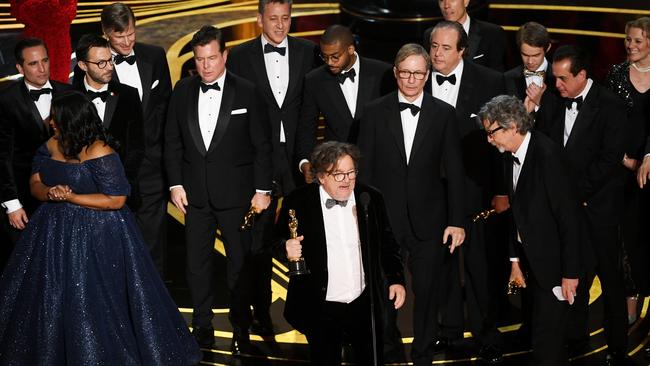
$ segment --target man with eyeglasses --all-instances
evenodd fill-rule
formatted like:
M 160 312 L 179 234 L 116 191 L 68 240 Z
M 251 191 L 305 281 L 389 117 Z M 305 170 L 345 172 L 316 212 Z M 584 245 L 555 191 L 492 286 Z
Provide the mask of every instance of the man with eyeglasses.
M 363 115 L 364 108 L 367 103 L 396 89 L 390 65 L 381 61 L 359 56 L 356 50 L 354 39 L 350 29 L 342 25 L 332 25 L 326 29 L 320 40 L 320 56 L 325 64 L 310 72 L 305 78 L 303 101 L 297 132 L 296 155 L 299 162 L 299 169 L 308 183 L 313 179 L 308 158 L 317 142 L 317 129 L 320 115 L 325 119 L 324 140 L 329 141 L 355 142 L 358 131 L 358 124 Z
M 292 276 L 289 283 L 284 311 L 284 316 L 293 327 L 306 335 L 309 345 L 312 365 L 340 365 L 345 332 L 352 344 L 357 364 L 364 365 L 383 365 L 381 307 L 388 306 L 398 309 L 404 304 L 405 296 L 403 269 L 398 245 L 392 233 L 382 195 L 376 189 L 357 183 L 357 164 L 359 152 L 355 145 L 328 140 L 315 148 L 310 159 L 317 183 L 300 187 L 284 199 L 277 225 L 278 236 L 284 240 L 287 258 L 303 257 L 310 274 Z M 298 238 L 290 239 L 288 228 L 289 210 L 294 210 L 298 225 Z M 374 319 L 375 325 L 376 354 L 373 354 L 373 337 L 371 324 Z M 386 278 L 388 285 L 387 294 L 380 290 Z M 371 300 L 375 309 L 372 315 Z M 390 300 L 384 303 L 384 297 Z
M 137 89 L 142 111 L 144 130 L 144 157 L 141 162 L 136 185 L 131 187 L 133 197 L 137 196 L 140 203 L 135 213 L 137 221 L 156 267 L 161 275 L 165 279 L 167 203 L 168 194 L 163 167 L 163 133 L 168 104 L 172 88 L 166 54 L 162 47 L 136 42 L 136 20 L 132 9 L 124 3 L 117 2 L 103 7 L 101 15 L 101 28 L 108 41 L 114 64 L 113 71 L 113 80 Z M 76 66 L 73 85 L 78 88 L 83 87 L 83 70 Z
M 99 116 L 108 132 L 118 141 L 119 147 L 117 151 L 124 166 L 127 178 L 133 190 L 126 201 L 132 211 L 136 212 L 141 205 L 141 198 L 137 189 L 138 176 L 145 149 L 142 109 L 137 89 L 113 80 L 114 63 L 107 39 L 95 34 L 85 34 L 79 40 L 76 47 L 77 65 L 85 73 L 82 86 L 76 85 L 77 90 L 83 92 L 96 108 Z
M 438 314 L 439 304 L 444 303 L 442 269 L 445 251 L 452 252 L 463 243 L 465 236 L 464 170 L 462 162 L 457 118 L 452 107 L 424 92 L 424 86 L 429 75 L 430 65 L 429 54 L 418 44 L 408 44 L 401 47 L 396 56 L 393 71 L 397 82 L 398 90 L 368 104 L 360 124 L 358 143 L 363 158 L 360 162 L 360 181 L 378 188 L 383 193 L 392 228 L 397 240 L 408 255 L 407 261 L 412 275 L 412 287 L 415 298 L 413 321 L 414 340 L 412 346 L 411 356 L 415 365 L 430 365 L 433 357 L 430 351 L 438 331 Z
M 258 4 L 257 24 L 262 30 L 262 35 L 233 48 L 228 52 L 227 69 L 256 85 L 266 107 L 271 134 L 273 167 L 274 195 L 279 198 L 291 192 L 301 180 L 296 170 L 294 153 L 299 112 L 302 101 L 303 82 L 305 74 L 314 68 L 318 61 L 316 45 L 312 42 L 288 35 L 291 24 L 291 0 L 260 0 Z M 253 258 L 254 264 L 253 297 L 252 302 L 254 318 L 251 328 L 257 334 L 266 336 L 274 334 L 270 313 L 272 294 L 271 290 L 272 260 L 271 250 L 276 210 L 278 199 L 272 201 L 270 208 L 257 217 L 253 229 L 254 236 Z
M 70 89 L 69 85 L 50 80 L 50 65 L 47 47 L 40 38 L 26 38 L 18 42 L 14 50 L 16 67 L 23 77 L 9 85 L 0 92 L 0 204 L 0 236 L 0 273 L 20 234 L 29 220 L 30 216 L 40 203 L 31 196 L 29 183 L 32 161 L 37 150 L 50 136 L 49 122 L 51 101 L 53 96 Z
M 495 96 L 505 93 L 505 83 L 501 73 L 462 58 L 468 47 L 468 38 L 462 25 L 458 22 L 443 20 L 434 27 L 431 33 L 429 53 L 432 61 L 433 72 L 425 91 L 454 107 L 459 124 L 462 158 L 465 171 L 465 227 L 467 234 L 467 244 L 462 257 L 458 254 L 449 258 L 447 275 L 454 280 L 448 283 L 448 302 L 443 306 L 442 332 L 436 341 L 434 352 L 444 352 L 454 341 L 463 340 L 465 319 L 463 297 L 467 303 L 469 328 L 480 347 L 479 356 L 485 361 L 491 363 L 501 362 L 500 336 L 496 326 L 493 293 L 503 285 L 496 277 L 493 282 L 490 275 L 498 266 L 498 256 L 492 256 L 494 263 L 488 259 L 495 249 L 488 250 L 487 242 L 499 242 L 505 240 L 507 222 L 499 222 L 500 217 L 492 218 L 490 228 L 483 221 L 471 222 L 470 218 L 493 206 L 498 214 L 508 209 L 508 198 L 492 168 L 501 157 L 485 140 L 482 129 L 475 117 L 481 106 Z M 465 279 L 463 287 L 460 282 L 459 277 Z M 464 274 L 458 273 L 464 268 Z M 465 262 L 460 264 L 461 257 Z

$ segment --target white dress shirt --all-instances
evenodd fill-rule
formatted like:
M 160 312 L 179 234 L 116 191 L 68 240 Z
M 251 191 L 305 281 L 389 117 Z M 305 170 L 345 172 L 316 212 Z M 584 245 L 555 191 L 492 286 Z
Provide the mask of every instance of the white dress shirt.
M 565 109 L 565 115 L 564 134 L 563 145 L 565 146 L 570 136 L 579 112 L 577 106 L 573 101 L 571 109 Z M 583 104 L 591 87 L 593 83 L 593 79 L 589 78 L 585 87 L 582 91 L 576 98 L 581 97 L 583 98 Z
M 95 106 L 98 114 L 103 123 L 104 119 L 104 118 L 106 106 L 106 102 L 101 99 L 102 98 L 97 97 L 92 100 L 92 102 Z M 87 91 L 98 92 L 102 92 L 108 90 L 108 84 L 104 84 L 101 89 L 96 89 L 90 86 L 87 82 L 86 77 L 83 78 L 85 88 Z
M 138 64 L 136 56 L 136 61 L 131 65 L 125 61 L 119 64 L 115 64 L 114 67 L 119 79 L 120 83 L 128 85 L 137 89 L 139 94 L 140 100 L 142 101 L 143 92 L 143 88 L 137 64 Z M 113 57 L 117 55 L 117 53 L 111 49 L 111 53 Z M 135 54 L 133 50 L 127 57 Z
M 276 52 L 264 53 L 264 47 L 268 42 L 263 33 L 261 37 L 261 45 L 264 57 L 266 73 L 272 92 L 278 106 L 281 107 L 285 98 L 289 82 L 289 53 L 288 40 L 285 36 L 284 40 L 276 47 L 285 47 L 285 55 L 283 56 Z M 280 123 L 280 142 L 286 142 L 286 139 L 282 120 Z
M 343 303 L 350 303 L 360 296 L 365 287 L 365 283 L 356 213 L 356 204 L 354 194 L 349 197 L 346 207 L 336 205 L 328 209 L 325 205 L 327 199 L 332 197 L 320 186 L 319 190 L 325 233 L 327 252 L 328 280 L 326 300 Z
M 360 63 L 358 54 L 355 52 L 354 54 L 356 59 L 354 63 L 350 69 L 344 72 L 344 73 L 348 72 L 354 68 L 356 75 L 353 82 L 350 78 L 346 78 L 343 84 L 339 84 L 345 99 L 347 105 L 352 117 L 354 118 L 356 110 L 359 83 L 360 69 Z
M 469 35 L 470 24 L 471 22 L 469 14 L 467 14 L 466 19 L 462 24 L 461 24 L 467 35 Z
M 198 109 L 199 125 L 205 148 L 208 150 L 217 125 L 224 88 L 225 87 L 224 83 L 226 72 L 224 71 L 222 75 L 215 81 L 207 85 L 211 85 L 217 82 L 221 90 L 219 91 L 210 89 L 205 92 L 199 91 L 198 104 Z
M 432 87 L 432 95 L 440 100 L 452 105 L 455 109 L 459 93 L 460 84 L 464 67 L 464 63 L 462 59 L 457 66 L 447 76 L 435 71 L 432 74 L 432 79 L 431 83 Z M 456 79 L 456 83 L 452 85 L 449 81 L 445 80 L 442 85 L 439 85 L 436 79 L 437 74 L 445 77 L 455 75 Z
M 408 108 L 400 112 L 402 128 L 404 138 L 404 142 L 406 157 L 406 161 L 407 165 L 408 165 L 412 148 L 415 135 L 416 132 L 420 114 L 420 111 L 414 116 L 412 115 L 411 110 Z M 424 93 L 421 93 L 413 102 L 409 102 L 402 94 L 402 93 L 398 91 L 398 101 L 405 103 L 413 104 L 421 108 Z
M 537 75 L 531 75 L 529 76 L 525 76 L 526 87 L 528 87 L 533 83 L 541 87 L 544 81 L 544 77 Z M 535 70 L 533 71 L 537 72 L 541 72 L 542 71 L 546 73 L 548 65 L 548 62 L 545 57 L 544 60 L 542 64 Z M 524 70 L 526 70 L 525 68 L 524 66 Z

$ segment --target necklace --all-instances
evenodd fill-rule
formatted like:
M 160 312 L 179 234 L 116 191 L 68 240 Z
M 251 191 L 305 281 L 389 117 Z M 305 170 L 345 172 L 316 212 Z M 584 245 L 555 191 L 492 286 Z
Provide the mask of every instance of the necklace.
M 636 63 L 632 63 L 632 66 L 638 71 L 642 73 L 645 73 L 650 72 L 650 66 L 646 67 L 638 67 Z

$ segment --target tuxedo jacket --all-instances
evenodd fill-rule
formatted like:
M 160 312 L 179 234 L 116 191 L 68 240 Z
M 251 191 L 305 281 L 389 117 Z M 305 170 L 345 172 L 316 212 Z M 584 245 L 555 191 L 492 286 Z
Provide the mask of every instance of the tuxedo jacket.
M 278 106 L 272 91 L 266 71 L 261 36 L 234 47 L 230 50 L 227 61 L 228 70 L 246 79 L 255 84 L 266 105 L 271 133 L 271 140 L 274 150 L 278 152 L 280 143 L 280 122 L 283 122 L 286 143 L 287 159 L 291 164 L 294 160 L 293 155 L 300 109 L 303 97 L 303 87 L 305 75 L 318 64 L 318 46 L 312 42 L 288 36 L 289 78 L 289 83 L 282 106 Z M 276 170 L 282 168 L 277 165 Z
M 495 174 L 495 168 L 500 166 L 501 155 L 487 141 L 482 122 L 478 120 L 477 116 L 482 106 L 494 97 L 505 93 L 505 85 L 502 74 L 486 67 L 465 60 L 461 79 L 456 81 L 459 85 L 459 91 L 455 109 L 460 134 L 463 165 L 468 179 L 466 188 L 475 190 L 477 195 L 483 197 L 467 201 L 468 214 L 474 214 L 485 209 L 491 198 L 495 194 L 506 194 L 501 177 Z M 425 86 L 425 91 L 431 94 L 431 83 L 436 83 L 435 77 L 431 76 Z
M 466 60 L 470 60 L 476 63 L 501 72 L 505 70 L 506 61 L 507 39 L 504 31 L 499 25 L 479 20 L 475 18 L 471 18 L 470 22 L 470 26 L 468 34 L 468 40 L 469 44 L 464 56 Z
M 264 107 L 257 95 L 253 84 L 227 71 L 224 83 L 220 90 L 223 94 L 216 128 L 209 147 L 205 148 L 199 124 L 198 103 L 200 77 L 194 76 L 184 78 L 177 83 L 170 100 L 165 135 L 165 162 L 170 186 L 183 185 L 190 205 L 200 207 L 210 204 L 217 209 L 248 207 L 256 189 L 271 191 L 272 170 L 271 153 L 271 144 L 269 140 L 269 127 L 265 120 Z
M 308 333 L 313 327 L 314 312 L 317 312 L 325 301 L 328 283 L 328 257 L 326 237 L 318 184 L 313 183 L 298 188 L 285 197 L 276 227 L 276 231 L 283 244 L 289 237 L 288 224 L 289 220 L 288 209 L 294 209 L 298 223 L 298 234 L 304 236 L 302 243 L 302 254 L 310 274 L 291 277 L 289 282 L 284 312 L 285 319 L 296 329 L 303 333 Z M 380 297 L 383 292 L 383 277 L 389 285 L 398 284 L 404 285 L 403 269 L 398 245 L 393 236 L 386 212 L 382 196 L 378 191 L 370 187 L 357 184 L 354 191 L 360 239 L 361 253 L 366 285 L 366 290 L 370 290 L 377 306 L 381 306 L 385 301 Z M 369 195 L 368 213 L 369 231 L 365 216 L 365 212 L 361 204 L 360 196 L 364 191 Z M 370 270 L 369 263 L 372 263 L 372 274 Z M 380 313 L 378 308 L 376 314 Z
M 400 111 L 398 104 L 398 93 L 395 91 L 368 104 L 361 121 L 358 143 L 362 156 L 359 166 L 359 181 L 375 186 L 383 193 L 393 229 L 398 236 L 411 233 L 420 241 L 442 238 L 443 229 L 449 225 L 462 227 L 464 223 L 464 175 L 458 130 L 458 122 L 453 108 L 428 94 L 424 94 L 409 161 L 407 165 Z
M 44 123 L 34 102 L 31 98 L 23 79 L 18 79 L 0 92 L 0 202 L 5 202 L 14 199 L 19 199 L 25 208 L 29 211 L 35 207 L 36 201 L 31 197 L 29 182 L 31 171 L 32 161 L 36 151 L 50 136 L 49 126 Z M 53 90 L 53 97 L 71 88 L 69 85 L 50 80 Z
M 297 134 L 297 160 L 308 159 L 316 143 L 316 134 L 319 116 L 323 116 L 325 120 L 325 141 L 343 141 L 356 142 L 359 122 L 363 116 L 365 105 L 370 102 L 396 89 L 395 79 L 392 70 L 392 66 L 384 62 L 364 57 L 359 57 L 358 91 L 354 117 L 350 112 L 336 75 L 330 72 L 327 65 L 323 65 L 312 71 L 305 78 L 304 97 Z
M 141 106 L 145 134 L 144 136 L 146 159 L 162 168 L 162 160 L 164 127 L 166 119 L 167 107 L 172 90 L 169 67 L 164 49 L 158 46 L 135 42 L 134 51 L 143 91 Z M 85 72 L 75 65 L 73 84 L 78 90 L 83 90 L 83 79 Z M 114 70 L 112 80 L 116 82 L 120 82 L 116 71 Z
M 567 162 L 570 176 L 577 189 L 578 198 L 585 208 L 588 216 L 593 222 L 614 226 L 620 220 L 624 169 L 621 163 L 625 146 L 625 131 L 627 114 L 624 103 L 615 95 L 604 87 L 594 83 L 586 97 L 579 112 L 566 145 L 564 145 L 565 107 L 563 100 L 559 99 L 552 103 L 543 104 L 539 110 L 535 127 L 550 137 L 558 146 L 562 147 L 563 157 Z
M 131 192 L 127 203 L 132 210 L 137 210 L 141 203 L 141 198 L 139 193 L 138 174 L 145 152 L 145 147 L 142 108 L 137 89 L 112 80 L 109 84 L 110 95 L 106 101 L 103 124 L 107 131 L 118 143 L 117 152 L 123 164 L 127 178 L 131 186 Z M 82 86 L 78 90 L 85 94 L 85 87 L 82 81 Z
M 528 261 L 529 268 L 534 274 L 541 287 L 550 291 L 553 287 L 561 285 L 561 278 L 579 278 L 581 274 L 581 256 L 580 248 L 582 237 L 579 203 L 559 147 L 543 134 L 533 131 L 515 190 L 513 190 L 512 179 L 513 166 L 511 155 L 506 159 L 504 180 L 509 182 L 510 202 L 514 224 L 511 232 L 510 257 L 521 257 L 522 251 Z M 522 241 L 517 243 L 517 230 Z

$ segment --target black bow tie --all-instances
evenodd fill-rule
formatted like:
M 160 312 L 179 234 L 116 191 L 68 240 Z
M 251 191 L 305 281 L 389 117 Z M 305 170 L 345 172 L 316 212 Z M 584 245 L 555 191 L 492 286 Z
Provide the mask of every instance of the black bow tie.
M 580 96 L 576 98 L 565 98 L 564 101 L 566 109 L 572 109 L 573 102 L 577 103 L 576 104 L 576 110 L 578 110 L 579 111 L 583 102 L 583 98 L 584 97 Z
M 342 72 L 337 75 L 336 76 L 340 84 L 344 84 L 345 80 L 348 78 L 352 81 L 350 82 L 354 82 L 355 76 L 356 76 L 356 72 L 353 68 L 348 71 L 344 73 L 345 72 Z
M 35 101 L 35 102 L 39 100 L 40 96 L 43 94 L 50 94 L 52 93 L 52 89 L 50 88 L 43 88 L 41 89 L 37 89 L 29 90 L 30 97 Z
M 87 89 L 86 94 L 89 100 L 92 101 L 97 98 L 102 98 L 100 99 L 105 103 L 108 98 L 110 94 L 110 91 L 108 90 L 97 92 L 89 90 L 88 91 Z
M 269 43 L 266 43 L 264 47 L 264 53 L 269 53 L 276 52 L 282 56 L 285 56 L 286 52 L 286 47 L 276 47 Z
M 513 155 L 512 154 L 513 163 L 517 165 L 520 165 L 521 164 L 520 161 L 517 156 Z
M 420 108 L 420 107 L 410 103 L 399 102 L 399 105 L 400 111 L 403 111 L 408 108 L 413 116 L 417 115 L 418 112 L 419 114 Z
M 453 85 L 457 84 L 456 83 L 456 78 L 455 74 L 450 75 L 446 77 L 440 74 L 437 74 L 436 76 L 436 80 L 439 86 L 440 85 L 441 85 L 445 82 L 443 81 L 447 81 Z
M 201 91 L 205 94 L 208 90 L 213 89 L 217 91 L 220 91 L 221 89 L 217 82 L 216 82 L 212 84 L 206 84 L 201 82 L 200 85 Z
M 348 201 L 346 200 L 341 201 L 329 198 L 327 199 L 326 200 L 325 205 L 327 209 L 330 209 L 336 205 L 340 205 L 342 207 L 346 207 Z
M 534 71 L 524 70 L 524 75 L 526 78 L 529 77 L 538 76 L 542 78 L 546 77 L 545 76 L 545 71 Z
M 134 64 L 136 60 L 136 55 L 124 56 L 120 54 L 116 54 L 114 57 L 114 62 L 117 66 L 118 65 L 125 61 L 130 65 L 132 65 Z

